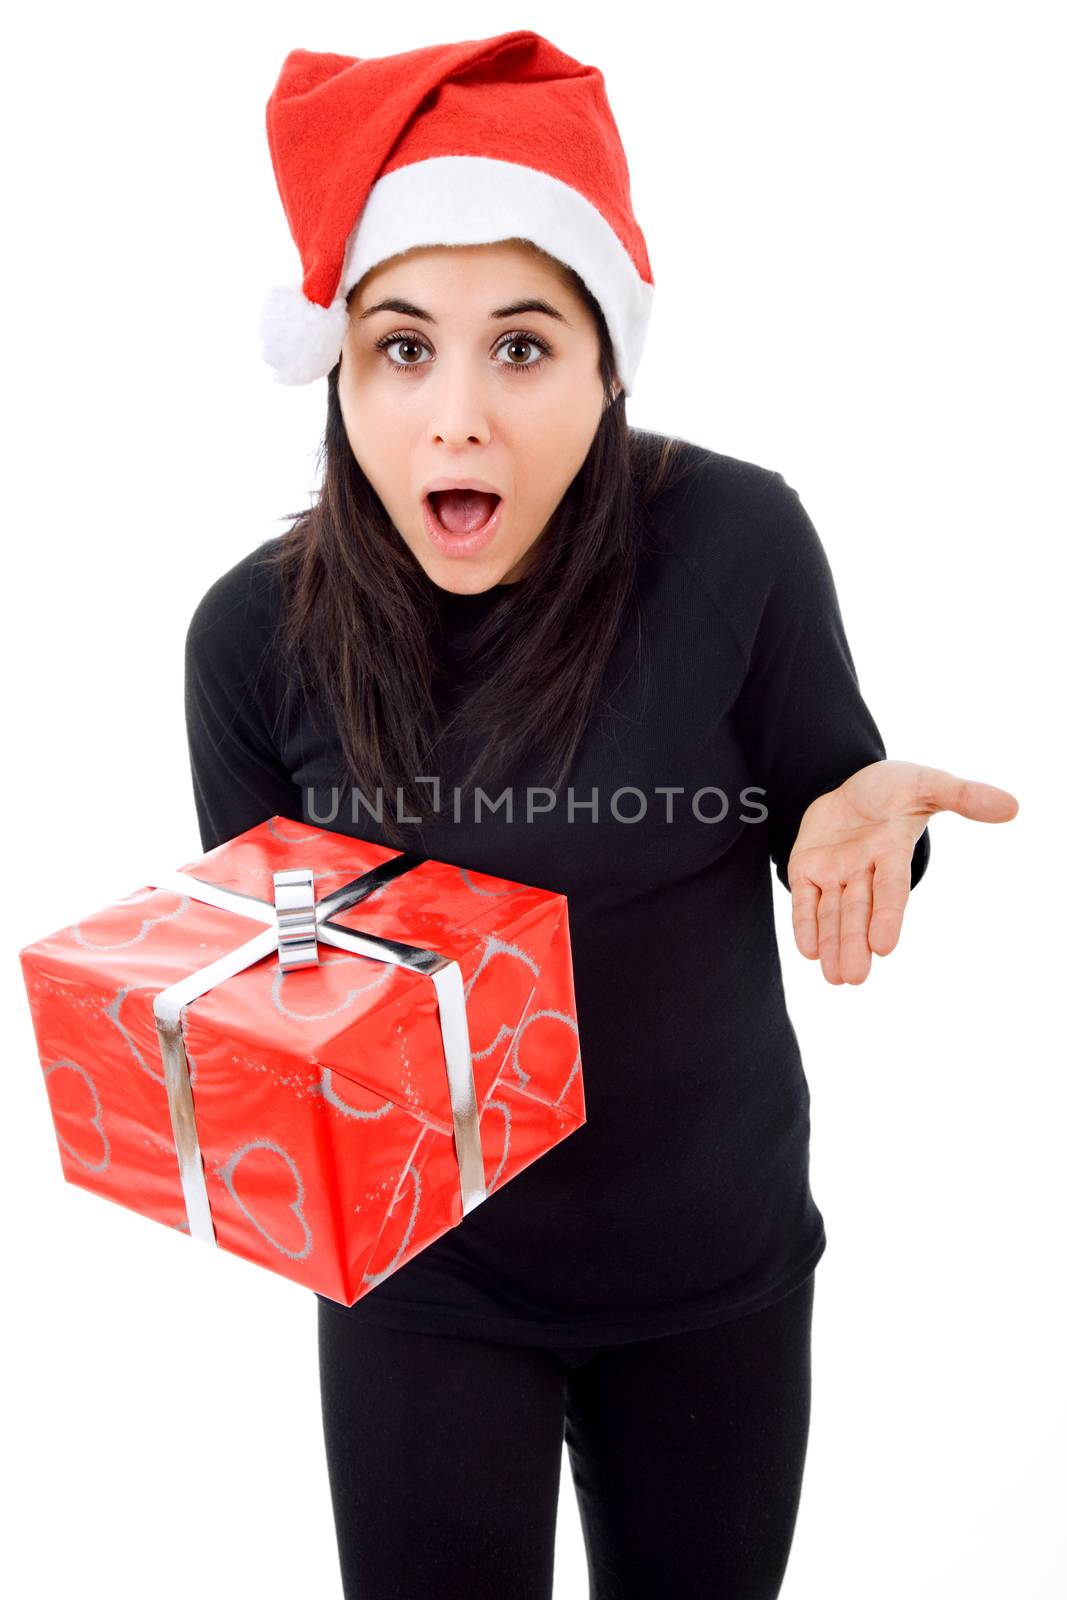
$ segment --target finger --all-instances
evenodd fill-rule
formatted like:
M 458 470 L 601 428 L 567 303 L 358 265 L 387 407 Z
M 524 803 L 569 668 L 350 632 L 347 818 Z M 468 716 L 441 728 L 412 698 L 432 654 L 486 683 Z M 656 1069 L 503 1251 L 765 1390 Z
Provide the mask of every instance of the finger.
M 817 914 L 820 892 L 818 885 L 808 878 L 798 877 L 792 884 L 792 923 L 795 941 L 801 954 L 812 961 L 819 958 L 819 935 L 817 921 Z
M 828 982 L 837 985 L 842 981 L 840 973 L 840 917 L 842 892 L 840 883 L 835 881 L 822 882 L 817 915 L 819 938 L 819 956 L 824 976 Z
M 873 909 L 870 921 L 869 936 L 870 949 L 879 956 L 885 956 L 895 948 L 899 938 L 905 908 L 910 894 L 911 860 L 912 851 L 883 852 L 875 859 L 873 875 Z
M 971 820 L 992 823 L 1010 820 L 1018 813 L 1018 801 L 1010 792 L 982 781 L 964 779 L 942 769 L 921 767 L 917 781 L 922 809 L 926 811 L 952 811 Z
M 873 872 L 867 868 L 850 876 L 841 895 L 839 969 L 843 981 L 850 984 L 859 984 L 865 981 L 871 969 L 871 948 L 869 940 L 873 893 L 872 886 Z

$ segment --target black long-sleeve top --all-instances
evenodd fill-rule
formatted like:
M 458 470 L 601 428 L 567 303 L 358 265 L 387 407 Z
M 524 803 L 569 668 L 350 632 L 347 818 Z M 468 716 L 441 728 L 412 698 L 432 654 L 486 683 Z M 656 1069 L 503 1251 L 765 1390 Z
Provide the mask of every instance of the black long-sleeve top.
M 887 752 L 859 686 L 824 548 L 798 496 L 779 473 L 690 444 L 696 468 L 653 502 L 640 564 L 641 651 L 631 629 L 619 639 L 605 683 L 602 712 L 591 724 L 564 789 L 554 809 L 527 811 L 527 791 L 545 782 L 539 770 L 509 773 L 513 811 L 447 807 L 410 847 L 436 858 L 567 894 L 587 1122 L 489 1196 L 484 1203 L 345 1311 L 382 1326 L 555 1344 L 635 1339 L 710 1325 L 773 1303 L 811 1275 L 826 1246 L 824 1223 L 809 1186 L 809 1089 L 784 996 L 772 905 L 773 869 L 787 890 L 786 860 L 807 804 Z M 213 582 L 195 609 L 186 641 L 186 718 L 196 811 L 205 850 L 276 814 L 390 844 L 365 808 L 354 826 L 342 791 L 331 815 L 340 756 L 337 735 L 298 703 L 281 718 L 282 677 L 272 633 L 282 613 L 277 580 L 263 564 L 261 545 Z M 447 660 L 507 586 L 465 596 L 437 589 Z M 912 855 L 912 887 L 930 859 L 927 831 Z

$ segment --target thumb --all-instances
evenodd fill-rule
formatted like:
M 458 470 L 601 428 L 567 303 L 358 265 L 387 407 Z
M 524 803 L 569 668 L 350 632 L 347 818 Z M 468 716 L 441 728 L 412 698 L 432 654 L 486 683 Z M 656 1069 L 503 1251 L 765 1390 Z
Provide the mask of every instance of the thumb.
M 943 769 L 921 767 L 916 782 L 921 808 L 930 812 L 950 811 L 975 821 L 990 823 L 1004 822 L 1014 818 L 1019 808 L 1017 799 L 1009 791 L 982 781 L 961 778 Z

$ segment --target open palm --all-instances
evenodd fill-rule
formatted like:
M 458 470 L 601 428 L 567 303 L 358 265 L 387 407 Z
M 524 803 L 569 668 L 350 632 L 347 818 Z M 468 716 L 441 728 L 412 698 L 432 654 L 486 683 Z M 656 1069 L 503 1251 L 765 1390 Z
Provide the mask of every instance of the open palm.
M 834 984 L 863 982 L 870 971 L 872 954 L 887 955 L 897 944 L 910 888 L 913 848 L 933 814 L 950 810 L 971 820 L 994 823 L 1013 819 L 1019 802 L 1008 791 L 980 781 L 963 779 L 941 769 L 897 760 L 881 760 L 860 769 L 837 788 L 817 798 L 805 811 L 788 863 L 793 929 L 798 949 L 809 959 L 820 959 L 825 979 Z

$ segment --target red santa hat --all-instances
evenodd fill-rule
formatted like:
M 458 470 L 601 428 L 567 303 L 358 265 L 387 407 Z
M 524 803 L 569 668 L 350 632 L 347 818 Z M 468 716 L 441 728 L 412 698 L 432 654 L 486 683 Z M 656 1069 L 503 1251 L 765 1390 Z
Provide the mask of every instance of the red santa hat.
M 630 394 L 643 347 L 654 289 L 644 238 L 632 212 L 627 163 L 599 69 L 578 63 L 535 32 L 517 29 L 491 38 L 429 46 L 386 57 L 368 59 L 296 49 L 287 56 L 266 107 L 267 136 L 279 193 L 303 269 L 302 283 L 273 289 L 262 307 L 259 329 L 265 359 L 281 383 L 303 384 L 329 374 L 339 357 L 347 326 L 346 295 L 371 267 L 405 250 L 424 245 L 469 245 L 522 237 L 576 270 L 598 302 L 608 325 L 621 387 Z

